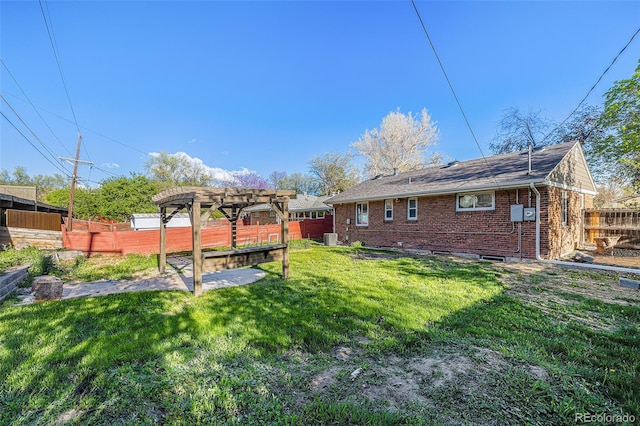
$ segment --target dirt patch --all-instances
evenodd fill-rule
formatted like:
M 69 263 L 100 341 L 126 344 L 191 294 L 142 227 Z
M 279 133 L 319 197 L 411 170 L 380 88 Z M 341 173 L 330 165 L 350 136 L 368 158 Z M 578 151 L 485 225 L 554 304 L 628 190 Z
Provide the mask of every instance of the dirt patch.
M 550 378 L 545 369 L 539 366 L 514 364 L 499 353 L 489 349 L 477 347 L 462 352 L 458 347 L 436 348 L 427 356 L 414 356 L 406 357 L 391 355 L 373 358 L 362 356 L 360 350 L 341 345 L 332 351 L 334 355 L 326 368 L 313 375 L 308 383 L 311 393 L 307 398 L 315 398 L 326 395 L 346 401 L 354 395 L 361 397 L 394 411 L 399 410 L 410 404 L 418 404 L 428 407 L 438 407 L 437 394 L 452 389 L 458 389 L 462 394 L 467 395 L 480 392 L 491 393 L 491 389 L 497 385 L 496 377 L 516 369 L 529 376 L 531 380 L 546 381 Z M 363 368 L 354 380 L 352 373 L 359 368 Z
M 611 272 L 562 267 L 556 265 L 533 262 L 510 262 L 499 265 L 494 263 L 493 268 L 498 274 L 500 279 L 508 285 L 507 293 L 521 298 L 525 301 L 536 302 L 542 302 L 552 300 L 566 302 L 566 298 L 556 296 L 563 293 L 571 294 L 614 304 L 627 305 L 640 303 L 640 292 L 619 285 L 619 275 Z
M 314 392 L 322 392 L 328 389 L 336 383 L 338 374 L 341 372 L 341 368 L 337 366 L 334 366 L 326 370 L 322 371 L 313 377 L 310 382 L 309 385 L 310 390 Z
M 84 414 L 84 411 L 75 409 L 73 409 L 66 411 L 59 415 L 54 424 L 57 425 L 63 425 L 73 423 L 80 417 Z

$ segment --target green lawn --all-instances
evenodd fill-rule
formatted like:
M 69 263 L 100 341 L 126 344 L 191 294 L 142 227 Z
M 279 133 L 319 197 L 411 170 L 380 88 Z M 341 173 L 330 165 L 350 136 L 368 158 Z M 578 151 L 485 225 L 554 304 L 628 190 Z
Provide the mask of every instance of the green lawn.
M 281 281 L 279 263 L 264 264 L 268 278 L 247 286 L 207 292 L 197 299 L 185 292 L 142 292 L 19 306 L 9 299 L 0 306 L 0 424 L 199 424 L 574 424 L 577 413 L 590 413 L 640 417 L 640 299 L 629 291 L 607 300 L 583 294 L 585 289 L 618 289 L 613 277 L 594 273 L 568 272 L 554 268 L 526 274 L 505 265 L 437 257 L 406 257 L 362 250 L 316 246 L 291 252 L 291 278 Z

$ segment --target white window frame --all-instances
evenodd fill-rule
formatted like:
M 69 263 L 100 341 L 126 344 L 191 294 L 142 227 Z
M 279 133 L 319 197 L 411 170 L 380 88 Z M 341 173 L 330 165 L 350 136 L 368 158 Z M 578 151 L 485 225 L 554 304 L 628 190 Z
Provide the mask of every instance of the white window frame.
M 324 219 L 325 217 L 325 211 L 318 211 L 317 214 L 317 218 L 320 219 Z
M 567 226 L 568 225 L 569 209 L 568 197 L 568 193 L 566 190 L 562 190 L 561 193 L 561 222 L 563 226 Z
M 368 221 L 369 203 L 367 202 L 358 202 L 356 203 L 355 204 L 355 213 L 356 217 L 355 222 L 356 222 L 356 226 L 368 226 Z M 361 221 L 360 218 L 361 215 L 358 214 L 358 207 L 360 206 L 364 206 L 364 210 L 367 212 L 363 214 L 365 218 L 365 221 Z
M 387 221 L 392 221 L 393 219 L 393 199 L 387 199 L 385 200 L 384 201 L 384 220 Z M 390 215 L 387 214 L 390 213 Z
M 407 220 L 412 221 L 417 221 L 418 217 L 418 198 L 416 197 L 412 197 L 407 199 Z M 411 207 L 411 202 L 415 200 L 415 207 Z
M 495 191 L 482 191 L 480 192 L 460 193 L 456 194 L 455 202 L 456 204 L 456 211 L 464 212 L 465 211 L 486 211 L 495 210 Z M 476 201 L 469 198 L 473 204 L 468 207 L 461 207 L 461 197 L 474 197 L 478 195 L 485 195 L 490 193 L 492 202 L 490 207 L 475 207 Z

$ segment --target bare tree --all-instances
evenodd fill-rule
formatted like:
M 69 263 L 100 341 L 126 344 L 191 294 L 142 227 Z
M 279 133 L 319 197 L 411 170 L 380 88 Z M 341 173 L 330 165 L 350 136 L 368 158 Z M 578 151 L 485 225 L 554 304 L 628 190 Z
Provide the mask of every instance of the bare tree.
M 427 150 L 436 144 L 439 136 L 437 126 L 432 120 L 426 109 L 423 109 L 419 116 L 414 117 L 411 112 L 405 115 L 399 111 L 391 112 L 383 118 L 379 129 L 368 130 L 360 137 L 358 141 L 351 144 L 365 159 L 365 176 L 372 177 L 381 174 L 390 174 L 396 171 L 406 171 L 419 169 L 431 164 L 439 164 L 442 160 L 442 156 L 437 153 L 428 154 Z
M 499 154 L 523 150 L 527 149 L 530 144 L 536 146 L 546 144 L 545 137 L 552 128 L 552 123 L 548 120 L 541 117 L 541 111 L 531 112 L 525 114 L 516 108 L 510 108 L 504 111 L 503 117 L 498 126 L 498 130 L 490 145 L 490 149 L 494 154 Z
M 272 188 L 277 190 L 284 189 L 286 188 L 282 188 L 283 183 L 287 177 L 287 173 L 283 171 L 273 171 L 269 176 L 269 183 Z
M 322 156 L 318 156 L 311 159 L 309 163 L 311 176 L 315 179 L 317 186 L 319 195 L 328 195 L 348 189 L 358 183 L 358 174 L 351 162 L 353 156 L 350 154 L 329 153 Z

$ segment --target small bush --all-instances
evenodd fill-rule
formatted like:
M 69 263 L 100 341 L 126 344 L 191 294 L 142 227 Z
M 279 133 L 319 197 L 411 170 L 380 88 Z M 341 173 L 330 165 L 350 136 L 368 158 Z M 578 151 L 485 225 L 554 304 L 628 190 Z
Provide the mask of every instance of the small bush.
M 46 254 L 34 247 L 29 247 L 18 250 L 12 247 L 4 246 L 0 252 L 0 273 L 5 271 L 9 268 L 22 265 L 31 265 L 29 269 L 29 273 L 31 277 L 48 273 L 52 265 L 51 259 Z

